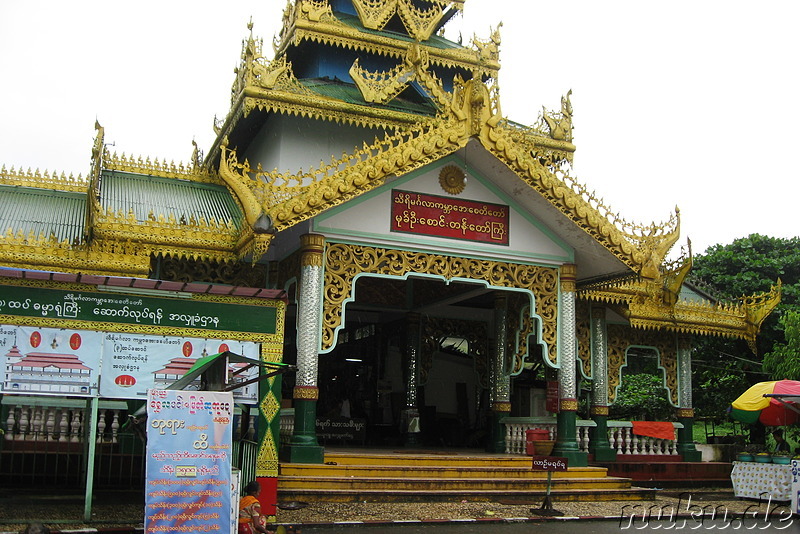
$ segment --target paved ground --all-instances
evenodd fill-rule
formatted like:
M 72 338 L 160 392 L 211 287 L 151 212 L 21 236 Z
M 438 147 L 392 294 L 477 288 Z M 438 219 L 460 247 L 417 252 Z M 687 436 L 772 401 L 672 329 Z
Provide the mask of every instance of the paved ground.
M 539 500 L 525 503 L 481 502 L 425 503 L 311 503 L 300 510 L 279 510 L 277 520 L 279 524 L 297 527 L 325 524 L 365 524 L 407 522 L 455 522 L 521 520 L 528 518 L 541 521 L 542 515 L 531 511 L 539 509 L 543 503 Z M 98 495 L 98 502 L 93 506 L 91 523 L 83 521 L 84 505 L 80 499 L 54 496 L 32 495 L 6 495 L 0 498 L 0 533 L 21 532 L 29 522 L 42 522 L 52 530 L 122 529 L 133 530 L 142 528 L 143 505 L 125 494 L 111 495 Z M 564 502 L 555 500 L 552 507 L 565 517 L 588 518 L 609 517 L 634 519 L 638 517 L 677 514 L 756 514 L 779 514 L 788 509 L 788 503 L 761 502 L 737 499 L 730 489 L 695 489 L 688 490 L 672 489 L 660 491 L 654 501 Z

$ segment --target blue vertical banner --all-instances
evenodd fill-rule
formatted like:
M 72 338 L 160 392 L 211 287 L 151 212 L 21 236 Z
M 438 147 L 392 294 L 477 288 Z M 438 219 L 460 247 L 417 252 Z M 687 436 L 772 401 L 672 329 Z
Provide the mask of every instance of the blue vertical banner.
M 235 534 L 231 532 L 231 475 L 232 429 L 234 405 L 232 392 L 185 391 L 150 389 L 148 393 L 147 448 L 146 468 L 147 474 L 145 497 L 145 534 L 177 534 L 200 533 Z

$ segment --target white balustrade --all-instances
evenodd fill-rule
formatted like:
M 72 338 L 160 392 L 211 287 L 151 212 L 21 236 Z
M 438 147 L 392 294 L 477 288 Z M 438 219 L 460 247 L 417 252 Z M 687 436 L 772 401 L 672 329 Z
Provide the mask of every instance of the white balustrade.
M 608 437 L 611 448 L 619 454 L 630 455 L 649 455 L 662 456 L 678 454 L 677 439 L 670 440 L 634 435 L 632 429 L 632 423 L 628 421 L 608 421 Z M 526 454 L 526 431 L 532 429 L 547 429 L 551 439 L 556 440 L 557 425 L 553 418 L 528 418 L 506 417 L 502 421 L 505 426 L 505 452 L 509 454 Z M 576 439 L 579 450 L 585 452 L 589 451 L 591 428 L 597 427 L 593 420 L 576 420 Z M 672 423 L 675 429 L 684 428 L 681 423 Z
M 98 409 L 97 439 L 98 444 L 104 442 L 104 436 L 106 425 L 106 409 Z
M 281 444 L 288 444 L 293 433 L 294 421 L 294 408 L 284 408 L 280 410 L 280 422 L 279 426 L 280 430 L 280 440 Z
M 19 397 L 7 395 L 2 398 L 2 404 L 8 407 L 8 415 L 5 421 L 5 432 L 2 437 L 6 440 L 37 442 L 55 441 L 77 443 L 83 441 L 85 408 L 86 404 L 84 400 L 46 397 Z M 97 442 L 102 443 L 116 443 L 122 414 L 127 411 L 127 404 L 119 401 L 101 401 L 103 408 L 98 411 L 97 432 Z
M 77 408 L 71 409 L 70 435 L 69 442 L 78 442 L 82 441 L 83 415 L 83 409 Z
M 505 452 L 509 454 L 526 454 L 526 431 L 534 429 L 544 429 L 548 431 L 550 440 L 557 440 L 557 425 L 554 418 L 535 418 L 513 417 L 506 417 L 501 420 L 505 427 Z M 576 440 L 579 450 L 587 452 L 590 441 L 590 428 L 597 426 L 592 420 L 578 420 L 576 423 Z
M 657 456 L 666 455 L 678 455 L 677 439 L 670 440 L 636 435 L 633 432 L 632 423 L 627 421 L 608 421 L 608 437 L 611 448 L 616 451 L 618 455 L 653 455 Z M 681 423 L 672 423 L 676 430 L 684 427 Z

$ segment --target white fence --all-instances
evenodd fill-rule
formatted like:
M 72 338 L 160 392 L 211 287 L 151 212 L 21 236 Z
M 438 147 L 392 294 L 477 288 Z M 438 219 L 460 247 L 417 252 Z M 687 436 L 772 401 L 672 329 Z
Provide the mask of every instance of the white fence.
M 611 448 L 619 454 L 632 455 L 677 455 L 677 439 L 670 440 L 634 435 L 632 431 L 632 423 L 628 421 L 608 421 L 608 438 Z M 545 429 L 549 431 L 551 439 L 556 440 L 556 422 L 554 418 L 521 418 L 507 417 L 502 420 L 506 430 L 506 453 L 513 454 L 525 454 L 526 431 L 532 429 Z M 588 453 L 590 441 L 590 429 L 597 426 L 592 420 L 577 420 L 576 425 L 576 440 L 579 450 Z M 675 429 L 683 428 L 682 423 L 672 423 Z

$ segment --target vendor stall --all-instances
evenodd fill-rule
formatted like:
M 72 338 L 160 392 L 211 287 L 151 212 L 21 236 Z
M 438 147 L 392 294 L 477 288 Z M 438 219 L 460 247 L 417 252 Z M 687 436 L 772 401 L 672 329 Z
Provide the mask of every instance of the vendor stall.
M 735 497 L 780 501 L 789 501 L 791 497 L 792 481 L 792 465 L 752 462 L 733 462 L 731 477 Z

